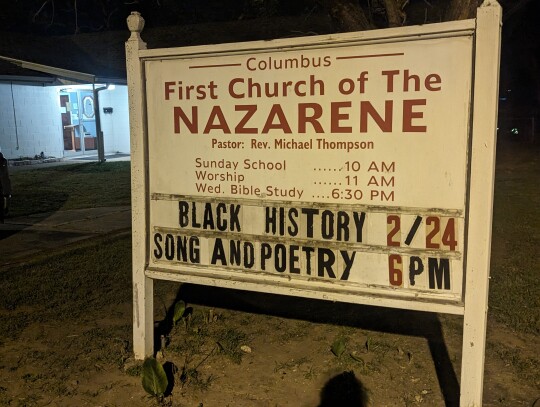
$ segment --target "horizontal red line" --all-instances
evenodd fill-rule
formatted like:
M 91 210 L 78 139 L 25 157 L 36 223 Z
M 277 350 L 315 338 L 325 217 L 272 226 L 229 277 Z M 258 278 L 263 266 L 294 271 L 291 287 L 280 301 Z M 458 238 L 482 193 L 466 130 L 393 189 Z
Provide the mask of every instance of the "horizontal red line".
M 340 57 L 336 57 L 336 59 L 350 59 L 369 58 L 382 57 L 397 56 L 401 56 L 405 54 L 403 53 L 393 53 L 389 54 L 380 54 L 364 55 L 350 56 Z
M 188 67 L 191 69 L 206 68 L 227 67 L 236 66 L 241 66 L 241 63 L 236 63 L 234 64 L 222 64 L 210 65 L 192 66 Z

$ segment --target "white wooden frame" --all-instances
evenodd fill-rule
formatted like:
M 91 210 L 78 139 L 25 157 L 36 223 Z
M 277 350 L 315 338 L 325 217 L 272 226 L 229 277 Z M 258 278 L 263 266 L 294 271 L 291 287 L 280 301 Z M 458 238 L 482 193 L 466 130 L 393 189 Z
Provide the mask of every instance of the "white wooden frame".
M 481 406 L 482 402 L 490 254 L 496 136 L 500 47 L 501 8 L 495 0 L 486 0 L 478 10 L 477 19 L 451 23 L 411 27 L 343 34 L 339 36 L 308 37 L 297 40 L 294 47 L 315 48 L 328 44 L 360 40 L 367 43 L 387 42 L 392 40 L 406 41 L 418 35 L 428 33 L 433 37 L 448 37 L 466 31 L 474 32 L 474 60 L 472 120 L 468 212 L 466 220 L 465 281 L 464 307 L 441 304 L 426 309 L 422 304 L 416 306 L 407 301 L 407 308 L 435 312 L 463 314 L 464 320 L 460 407 Z M 149 202 L 148 139 L 146 128 L 146 94 L 144 78 L 144 61 L 156 57 L 165 59 L 177 56 L 179 49 L 164 49 L 148 50 L 139 35 L 145 23 L 138 13 L 133 13 L 127 20 L 132 35 L 126 43 L 126 58 L 130 113 L 133 250 L 133 315 L 134 355 L 139 360 L 153 354 L 153 278 L 236 288 L 238 282 L 153 271 L 148 269 Z M 234 50 L 238 53 L 250 53 L 269 46 L 267 42 L 244 43 L 193 47 L 181 50 L 183 55 L 190 54 L 195 56 Z M 315 298 L 351 302 L 347 295 L 290 287 L 270 287 L 265 285 L 264 291 Z M 354 302 L 400 308 L 404 306 L 405 301 L 368 295 Z M 244 281 L 241 288 L 262 292 L 260 284 Z M 275 47 L 290 46 L 290 40 L 276 40 L 271 43 Z

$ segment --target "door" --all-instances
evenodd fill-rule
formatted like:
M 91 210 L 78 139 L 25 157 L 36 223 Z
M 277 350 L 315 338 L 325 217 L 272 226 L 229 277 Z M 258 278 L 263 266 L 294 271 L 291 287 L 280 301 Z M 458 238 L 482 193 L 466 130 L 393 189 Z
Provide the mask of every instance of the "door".
M 71 122 L 71 115 L 70 110 L 69 95 L 60 95 L 60 105 L 62 109 L 61 118 L 62 122 L 63 134 L 64 150 L 76 151 L 75 148 L 75 128 Z

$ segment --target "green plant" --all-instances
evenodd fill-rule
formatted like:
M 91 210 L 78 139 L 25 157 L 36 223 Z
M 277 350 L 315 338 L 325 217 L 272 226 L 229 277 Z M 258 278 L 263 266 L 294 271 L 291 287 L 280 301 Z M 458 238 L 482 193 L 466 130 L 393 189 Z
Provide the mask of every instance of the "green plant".
M 185 324 L 186 320 L 186 305 L 184 301 L 180 301 L 175 304 L 173 316 L 173 325 L 176 326 L 179 321 L 183 320 Z
M 182 384 L 182 386 L 189 385 L 199 390 L 207 390 L 211 384 L 214 379 L 213 375 L 205 376 L 201 375 L 200 371 L 198 369 L 199 365 L 195 367 L 190 367 L 184 366 L 182 370 L 179 375 L 180 381 Z
M 340 357 L 344 352 L 346 348 L 346 343 L 344 338 L 339 338 L 334 341 L 334 342 L 331 348 L 332 353 L 337 357 Z
M 133 377 L 140 376 L 142 372 L 142 366 L 141 364 L 137 364 L 132 366 L 131 366 L 125 370 L 126 374 Z
M 318 375 L 312 365 L 308 369 L 308 371 L 304 373 L 304 379 L 309 380 L 313 379 Z
M 354 351 L 350 353 L 350 357 L 355 361 L 360 363 L 363 366 L 365 366 L 365 362 L 363 358 L 357 353 L 359 352 Z
M 217 337 L 217 341 L 216 342 L 219 352 L 229 357 L 234 363 L 239 364 L 242 359 L 243 353 L 240 348 L 242 342 L 245 342 L 247 339 L 247 335 L 233 328 L 228 328 L 220 331 L 216 333 Z
M 145 391 L 150 395 L 157 398 L 158 402 L 162 402 L 164 397 L 165 392 L 168 386 L 168 378 L 162 365 L 154 358 L 150 357 L 145 360 L 142 367 L 142 385 Z
M 370 351 L 372 348 L 372 344 L 373 342 L 371 337 L 368 337 L 365 343 L 365 347 L 367 352 L 371 352 Z

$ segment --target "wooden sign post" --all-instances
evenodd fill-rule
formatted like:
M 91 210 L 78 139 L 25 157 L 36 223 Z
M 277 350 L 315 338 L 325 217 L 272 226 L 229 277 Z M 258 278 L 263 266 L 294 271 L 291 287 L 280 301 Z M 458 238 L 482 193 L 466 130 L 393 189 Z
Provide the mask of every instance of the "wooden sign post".
M 501 11 L 496 1 L 485 1 L 474 20 L 316 37 L 181 48 L 147 50 L 140 36 L 145 21 L 135 12 L 128 20 L 132 35 L 126 44 L 131 127 L 133 248 L 134 350 L 137 359 L 153 354 L 153 279 L 158 279 L 395 308 L 464 315 L 461 406 L 480 406 L 482 398 L 497 114 Z

